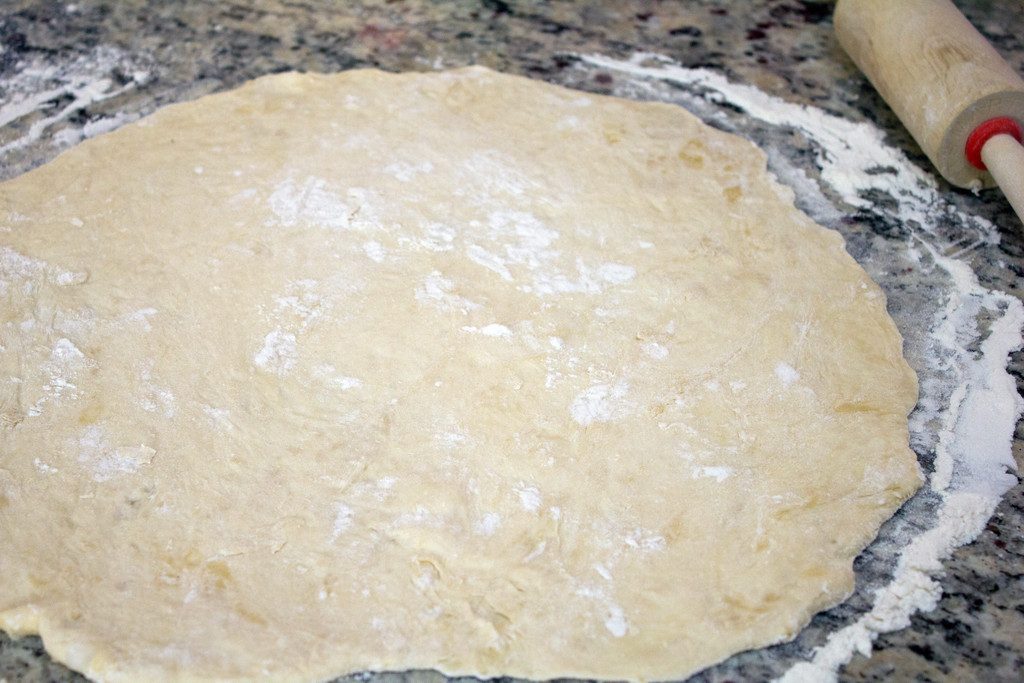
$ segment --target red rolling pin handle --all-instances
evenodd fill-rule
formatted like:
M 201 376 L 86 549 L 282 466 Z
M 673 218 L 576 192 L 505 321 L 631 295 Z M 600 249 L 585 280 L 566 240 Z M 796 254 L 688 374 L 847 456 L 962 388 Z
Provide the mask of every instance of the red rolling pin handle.
M 987 141 L 997 135 L 1004 134 L 1012 136 L 1020 143 L 1024 143 L 1024 135 L 1017 121 L 1009 117 L 997 117 L 987 120 L 977 126 L 969 136 L 965 144 L 964 153 L 968 162 L 977 169 L 984 171 L 988 170 L 982 158 L 982 149 Z

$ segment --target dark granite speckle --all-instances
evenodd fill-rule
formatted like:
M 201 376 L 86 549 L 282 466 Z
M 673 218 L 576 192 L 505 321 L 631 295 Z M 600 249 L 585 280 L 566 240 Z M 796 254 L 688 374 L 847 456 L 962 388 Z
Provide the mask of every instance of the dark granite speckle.
M 914 162 L 927 167 L 926 159 L 892 113 L 840 49 L 831 32 L 832 3 L 790 0 L 660 2 L 648 0 L 430 2 L 426 0 L 267 0 L 191 3 L 174 0 L 81 0 L 72 4 L 47 0 L 6 0 L 0 13 L 0 93 L 25 59 L 63 65 L 103 47 L 115 47 L 151 76 L 119 95 L 73 111 L 74 122 L 85 123 L 120 112 L 135 116 L 162 106 L 231 87 L 256 76 L 289 70 L 332 71 L 369 65 L 398 72 L 475 64 L 601 93 L 612 93 L 617 85 L 613 73 L 595 73 L 581 81 L 573 54 L 594 52 L 623 58 L 638 50 L 662 53 L 689 67 L 707 67 L 792 101 L 811 104 L 853 120 L 870 120 L 886 131 L 890 143 L 906 151 Z M 871 659 L 858 656 L 842 672 L 843 681 L 946 680 L 1018 681 L 1024 662 L 1024 486 L 1009 492 L 979 540 L 955 552 L 942 581 L 944 596 L 936 610 L 915 616 L 909 629 L 881 636 Z M 940 189 L 964 212 L 981 216 L 996 224 L 1002 238 L 997 258 L 966 250 L 982 284 L 1024 297 L 1024 232 L 1007 205 L 992 192 L 976 196 L 940 183 Z M 957 3 L 1015 68 L 1024 73 L 1024 15 L 1018 3 L 965 0 Z M 51 661 L 35 637 L 13 640 L 0 632 L 0 681 L 74 681 L 82 678 Z M 760 652 L 742 654 L 697 676 L 700 681 L 731 681 L 740 669 L 753 680 L 773 675 Z M 3 156 L 0 178 L 10 177 L 49 160 L 61 150 L 45 138 Z M 843 223 L 852 254 L 870 240 L 900 238 L 902 225 L 879 225 L 855 214 Z M 808 168 L 809 153 L 795 137 L 787 157 L 798 167 Z M 1024 353 L 1016 353 L 1010 366 L 1020 388 L 1024 383 Z M 380 680 L 441 680 L 435 673 L 386 676 Z M 1013 450 L 1018 462 L 1024 457 L 1024 429 L 1019 423 Z M 133 76 L 112 67 L 109 78 L 126 84 Z M 0 128 L 0 144 L 19 132 Z M 840 614 L 857 606 L 845 604 L 832 611 Z M 818 616 L 809 629 L 833 617 Z

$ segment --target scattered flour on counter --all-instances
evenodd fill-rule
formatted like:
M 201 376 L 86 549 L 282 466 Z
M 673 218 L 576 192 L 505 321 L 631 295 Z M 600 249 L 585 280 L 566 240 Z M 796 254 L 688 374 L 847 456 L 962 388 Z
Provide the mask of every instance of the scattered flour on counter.
M 140 58 L 112 47 L 98 47 L 66 64 L 52 64 L 41 58 L 25 58 L 15 66 L 14 74 L 5 77 L 0 94 L 0 129 L 36 114 L 35 120 L 20 129 L 16 135 L 0 147 L 0 155 L 30 146 L 56 127 L 51 136 L 54 146 L 63 147 L 114 129 L 134 119 L 136 115 L 123 112 L 78 123 L 76 113 L 86 110 L 92 105 L 112 98 L 144 84 L 150 79 L 149 66 L 141 62 Z M 115 73 L 129 75 L 123 85 L 116 85 Z
M 913 613 L 935 609 L 943 593 L 937 578 L 943 571 L 941 562 L 959 547 L 973 541 L 984 529 L 1004 493 L 1017 484 L 1016 467 L 1012 452 L 1012 435 L 1024 408 L 1013 378 L 1005 371 L 1009 354 L 1021 346 L 1021 330 L 1024 325 L 1024 306 L 1013 297 L 982 287 L 967 263 L 943 256 L 928 245 L 935 262 L 952 276 L 959 292 L 946 302 L 945 316 L 936 323 L 931 338 L 938 348 L 958 359 L 955 369 L 959 381 L 951 396 L 956 400 L 944 411 L 937 411 L 943 424 L 936 450 L 936 464 L 928 485 L 943 498 L 935 525 L 910 541 L 899 558 L 892 582 L 876 591 L 873 608 L 850 625 L 834 633 L 825 644 L 816 649 L 811 660 L 794 665 L 781 679 L 786 683 L 810 683 L 835 677 L 835 673 L 857 653 L 869 657 L 878 634 L 909 627 Z M 975 311 L 969 300 L 999 317 L 993 322 L 977 356 L 961 347 L 963 331 L 974 326 Z M 945 365 L 947 357 L 937 357 L 934 362 Z M 916 421 L 920 426 L 924 420 L 919 415 Z
M 59 147 L 69 147 L 85 139 L 112 131 L 133 120 L 134 119 L 120 112 L 112 116 L 99 118 L 85 123 L 81 129 L 65 128 L 54 134 L 53 143 Z
M 751 125 L 731 116 L 736 109 L 762 124 L 798 130 L 816 149 L 820 180 L 795 167 L 776 150 L 768 149 L 770 167 L 794 189 L 818 222 L 837 223 L 842 214 L 825 195 L 829 191 L 847 204 L 903 227 L 912 236 L 898 257 L 930 276 L 943 277 L 943 298 L 929 308 L 904 312 L 907 353 L 921 379 L 921 399 L 910 419 L 911 443 L 919 453 L 934 452 L 934 470 L 925 486 L 910 503 L 931 495 L 938 500 L 936 519 L 921 533 L 911 524 L 894 527 L 905 531 L 891 540 L 899 544 L 892 577 L 870 596 L 871 608 L 811 647 L 780 679 L 788 683 L 837 680 L 837 673 L 857 652 L 869 657 L 877 635 L 907 627 L 914 612 L 933 609 L 943 592 L 936 578 L 942 571 L 942 563 L 956 548 L 972 541 L 983 529 L 1003 494 L 1017 482 L 1011 442 L 1024 405 L 1006 368 L 1009 354 L 1021 347 L 1024 306 L 1014 297 L 982 286 L 967 261 L 957 258 L 974 249 L 988 249 L 1000 239 L 994 225 L 979 217 L 967 215 L 943 198 L 932 175 L 911 163 L 903 152 L 887 144 L 884 133 L 870 122 L 854 122 L 810 106 L 791 103 L 748 85 L 734 83 L 712 70 L 683 68 L 664 56 L 642 52 L 625 61 L 598 55 L 581 56 L 581 67 L 612 70 L 634 97 L 675 101 L 695 110 L 703 117 L 737 127 Z M 800 378 L 795 369 L 781 363 L 774 370 L 785 386 Z M 895 269 L 874 275 L 894 278 L 891 282 L 905 285 Z M 746 386 L 739 379 L 728 384 L 735 393 Z M 889 202 L 877 202 L 878 195 L 893 199 Z M 957 226 L 945 236 L 950 220 Z

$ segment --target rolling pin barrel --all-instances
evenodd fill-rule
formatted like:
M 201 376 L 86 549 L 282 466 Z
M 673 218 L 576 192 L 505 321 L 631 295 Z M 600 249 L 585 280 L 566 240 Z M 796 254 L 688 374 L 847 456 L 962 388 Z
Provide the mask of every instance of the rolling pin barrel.
M 999 119 L 1011 129 L 995 132 L 992 136 L 1020 139 L 1020 130 L 1024 128 L 1024 82 L 949 0 L 839 0 L 833 17 L 838 41 L 900 118 L 941 174 L 954 185 L 973 189 L 993 184 L 993 176 L 985 168 L 988 161 L 970 162 L 964 152 L 970 138 L 984 123 Z M 1008 175 L 1008 166 L 1018 158 L 1013 150 L 980 155 L 1002 166 L 1000 175 Z M 1024 168 L 1019 168 L 1013 181 L 1019 185 Z M 979 148 L 988 146 L 981 139 Z

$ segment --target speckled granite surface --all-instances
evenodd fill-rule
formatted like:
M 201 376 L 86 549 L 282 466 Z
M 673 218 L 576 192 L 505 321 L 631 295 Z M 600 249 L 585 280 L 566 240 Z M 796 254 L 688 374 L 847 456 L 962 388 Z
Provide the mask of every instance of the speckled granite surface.
M 135 117 L 167 104 L 233 86 L 255 76 L 292 69 L 326 71 L 371 65 L 390 70 L 419 70 L 477 64 L 599 92 L 612 92 L 616 84 L 612 74 L 581 71 L 571 54 L 593 52 L 623 57 L 637 50 L 660 52 L 687 66 L 706 66 L 791 101 L 811 103 L 852 120 L 872 120 L 918 163 L 927 163 L 897 121 L 837 46 L 831 34 L 831 4 L 777 0 L 734 2 L 523 2 L 496 0 L 477 2 L 259 0 L 216 4 L 123 0 L 69 4 L 36 0 L 7 0 L 0 5 L 0 89 L 23 71 L 26 61 L 40 66 L 99 62 L 113 86 L 126 85 L 122 93 L 79 107 L 72 98 L 54 102 L 54 107 L 73 106 L 67 118 L 81 127 L 117 115 Z M 1020 680 L 1024 655 L 1024 486 L 1009 492 L 983 535 L 947 562 L 943 599 L 936 610 L 914 617 L 909 629 L 880 637 L 872 658 L 857 657 L 842 673 L 843 680 Z M 1024 268 L 1024 232 L 1006 204 L 990 193 L 979 197 L 943 186 L 959 208 L 990 219 L 1002 233 L 998 257 L 976 255 L 971 262 L 984 284 L 1021 297 Z M 1024 13 L 1017 2 L 965 0 L 957 3 L 1020 72 L 1024 72 Z M 13 641 L 0 633 L 0 681 L 64 681 L 80 679 L 45 655 L 37 637 Z M 11 177 L 55 156 L 62 149 L 48 130 L 38 140 L 11 148 L 1 156 L 0 177 Z M 775 672 L 758 652 L 742 654 L 698 676 L 706 681 L 764 678 Z M 30 119 L 0 130 L 0 147 L 29 133 Z M 1024 355 L 1017 353 L 1012 366 L 1019 385 L 1024 381 Z M 1024 432 L 1019 425 L 1014 455 L 1024 459 Z M 114 50 L 103 59 L 95 58 L 103 50 Z M 414 677 L 436 681 L 434 673 Z

